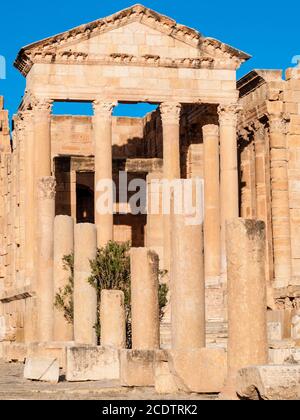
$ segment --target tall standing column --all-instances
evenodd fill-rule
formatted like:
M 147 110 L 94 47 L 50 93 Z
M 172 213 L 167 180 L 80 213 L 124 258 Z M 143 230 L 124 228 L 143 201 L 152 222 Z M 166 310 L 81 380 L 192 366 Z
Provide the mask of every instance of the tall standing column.
M 273 241 L 274 267 L 274 286 L 279 288 L 288 286 L 291 279 L 291 246 L 290 223 L 289 195 L 288 180 L 288 161 L 286 141 L 286 123 L 283 115 L 279 112 L 274 112 L 269 114 L 270 138 L 270 154 L 271 190 L 271 194 Z
M 178 103 L 168 103 L 170 102 L 160 104 L 160 110 L 162 122 L 163 138 L 163 178 L 170 181 L 180 178 L 180 119 L 181 105 Z M 170 269 L 170 216 L 168 215 L 164 215 L 164 267 L 169 273 Z
M 151 350 L 159 348 L 160 342 L 158 289 L 159 285 L 158 277 L 159 263 L 158 255 L 154 251 L 141 247 L 139 248 L 131 248 L 130 256 L 131 262 L 131 289 L 132 323 L 132 348 L 140 350 Z
M 38 334 L 40 342 L 53 341 L 53 320 L 54 314 L 53 310 L 54 300 L 53 275 L 53 229 L 55 213 L 55 179 L 52 177 L 41 177 L 38 182 L 38 205 L 37 209 L 38 217 L 38 227 L 37 234 L 39 254 L 38 257 Z
M 220 105 L 218 109 L 220 130 L 220 188 L 221 210 L 221 272 L 224 282 L 226 278 L 226 262 L 225 239 L 225 225 L 226 221 L 239 215 L 238 175 L 237 162 L 237 116 L 240 109 L 237 104 L 232 104 L 230 105 Z
M 265 233 L 264 222 L 260 221 L 237 218 L 227 221 L 226 232 L 226 243 L 228 268 L 228 378 L 227 385 L 229 390 L 230 386 L 234 386 L 237 371 L 241 368 L 253 365 L 263 365 L 268 363 L 267 320 L 266 286 L 265 281 Z
M 34 122 L 34 133 L 35 155 L 35 173 L 36 179 L 46 176 L 51 176 L 52 165 L 51 158 L 51 115 L 52 105 L 53 101 L 48 98 L 39 97 L 35 97 L 31 96 L 31 105 L 33 110 Z
M 97 243 L 99 247 L 104 246 L 111 240 L 113 239 L 113 198 L 112 175 L 112 112 L 115 104 L 111 102 L 101 102 L 100 100 L 96 100 L 93 104 L 94 111 L 93 124 L 93 133 L 95 164 L 95 222 L 97 229 Z M 105 192 L 108 203 L 104 203 L 107 210 L 105 212 L 100 207 L 101 195 Z M 105 185 L 101 187 L 99 183 L 105 181 Z
M 219 129 L 217 125 L 204 125 L 203 130 L 204 158 L 204 246 L 204 255 L 205 277 L 206 284 L 213 285 L 218 285 L 220 278 L 221 250 L 221 244 L 220 240 L 221 236 L 220 227 L 220 202 L 219 157 Z
M 65 215 L 59 215 L 55 217 L 54 224 L 54 271 L 53 275 L 54 291 L 54 295 L 65 288 L 68 285 L 71 274 L 67 268 L 64 259 L 65 256 L 73 255 L 74 249 L 74 223 L 72 217 Z M 54 308 L 54 341 L 69 341 L 73 340 L 73 326 L 64 318 L 64 314 L 56 308 Z
M 273 265 L 272 232 L 271 201 L 270 176 L 270 153 L 269 140 L 265 126 L 259 122 L 254 125 L 255 160 L 255 168 L 256 190 L 256 198 L 257 218 L 265 222 L 266 237 L 265 270 L 267 285 L 271 287 L 271 282 L 273 279 Z
M 97 244 L 96 229 L 94 224 L 85 223 L 75 224 L 74 245 L 74 338 L 77 343 L 84 344 L 97 345 L 97 340 L 95 326 L 97 319 L 97 301 L 96 290 L 89 284 L 88 279 L 91 274 L 90 260 L 95 258 L 97 250 Z
M 205 286 L 203 260 L 203 239 L 202 224 L 188 224 L 187 219 L 188 215 L 172 213 L 171 218 L 172 229 L 171 230 L 171 270 L 170 274 L 171 284 L 171 317 L 172 339 L 172 348 L 176 350 L 193 349 L 205 347 Z

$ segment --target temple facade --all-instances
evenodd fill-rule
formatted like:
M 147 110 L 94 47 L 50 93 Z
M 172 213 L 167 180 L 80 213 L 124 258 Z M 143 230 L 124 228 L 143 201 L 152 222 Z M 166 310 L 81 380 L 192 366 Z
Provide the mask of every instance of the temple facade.
M 100 192 L 96 188 L 98 180 L 109 179 L 118 183 L 120 171 L 127 173 L 128 180 L 175 179 L 202 178 L 204 187 L 204 201 L 203 244 L 181 239 L 191 249 L 183 254 L 194 261 L 193 246 L 204 260 L 206 343 L 227 346 L 227 295 L 226 222 L 233 218 L 257 219 L 265 222 L 264 280 L 267 292 L 267 312 L 269 340 L 300 339 L 300 329 L 295 324 L 300 308 L 300 69 L 288 69 L 284 78 L 281 70 L 254 70 L 237 81 L 235 72 L 251 56 L 241 51 L 180 24 L 141 5 L 137 5 L 112 15 L 21 48 L 14 65 L 26 79 L 26 89 L 10 132 L 7 112 L 0 97 L 0 344 L 3 353 L 32 343 L 73 341 L 75 336 L 62 317 L 56 317 L 52 299 L 59 286 L 55 277 L 54 232 L 49 221 L 60 215 L 72 217 L 74 223 L 91 223 L 96 225 L 97 246 L 104 246 L 110 239 L 118 242 L 129 241 L 135 249 L 145 247 L 158 254 L 160 268 L 172 274 L 172 234 L 172 218 L 162 214 L 132 214 L 129 205 L 121 201 L 119 189 L 114 203 L 114 214 L 99 214 L 95 209 Z M 51 115 L 54 102 L 90 102 L 93 107 L 93 116 Z M 119 104 L 147 103 L 157 105 L 155 110 L 140 118 L 113 116 L 113 110 Z M 172 299 L 171 287 L 171 307 L 161 325 L 160 343 L 165 349 L 171 346 L 170 332 Z

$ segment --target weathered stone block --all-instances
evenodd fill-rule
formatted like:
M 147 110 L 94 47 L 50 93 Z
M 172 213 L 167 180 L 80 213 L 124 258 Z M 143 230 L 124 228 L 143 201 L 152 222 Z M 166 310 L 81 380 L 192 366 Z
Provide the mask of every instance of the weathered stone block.
M 59 379 L 59 365 L 58 360 L 54 358 L 42 357 L 30 357 L 26 359 L 24 371 L 24 378 L 32 380 L 42 381 L 54 383 L 58 383 Z
M 150 350 L 120 350 L 120 361 L 121 381 L 121 385 L 126 386 L 154 386 L 154 372 L 155 352 Z
M 200 348 L 202 349 L 186 350 L 174 350 L 168 351 L 169 357 L 169 367 L 170 371 L 174 377 L 179 390 L 188 392 L 207 393 L 220 392 L 224 384 L 227 373 L 227 359 L 225 349 L 218 349 Z
M 120 376 L 120 369 L 119 354 L 117 349 L 106 347 L 98 347 L 83 346 L 79 347 L 72 347 L 67 349 L 67 364 L 66 377 L 67 381 L 112 380 L 118 380 Z
M 251 399 L 278 400 L 290 400 L 300 398 L 300 365 L 267 365 L 265 366 L 255 366 L 243 368 L 238 372 L 237 379 L 237 392 L 240 397 Z
M 164 394 L 177 393 L 179 390 L 174 377 L 170 371 L 169 367 L 168 356 L 168 352 L 163 350 L 159 350 L 155 352 L 155 388 L 156 392 L 160 394 Z

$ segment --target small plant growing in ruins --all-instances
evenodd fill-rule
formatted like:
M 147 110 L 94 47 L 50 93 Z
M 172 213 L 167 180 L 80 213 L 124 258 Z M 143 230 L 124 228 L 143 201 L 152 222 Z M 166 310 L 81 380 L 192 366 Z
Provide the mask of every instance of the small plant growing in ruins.
M 73 324 L 74 316 L 73 307 L 74 303 L 73 299 L 74 283 L 74 255 L 73 253 L 63 257 L 63 268 L 69 272 L 68 282 L 65 287 L 59 289 L 55 296 L 54 305 L 57 309 L 63 312 L 64 317 L 68 323 Z
M 129 254 L 130 248 L 130 243 L 128 242 L 120 244 L 111 240 L 105 247 L 98 249 L 95 260 L 91 261 L 91 267 L 92 273 L 89 279 L 90 284 L 96 289 L 98 301 L 98 312 L 100 307 L 100 298 L 102 289 L 111 289 L 122 290 L 124 294 L 126 321 L 126 329 L 127 347 L 131 348 L 131 312 L 130 273 L 130 258 Z M 168 288 L 166 284 L 160 284 L 159 289 L 159 297 L 160 319 L 163 317 L 164 312 L 164 308 L 167 302 L 167 298 Z M 98 316 L 98 321 L 95 327 L 97 332 L 98 340 L 100 340 L 100 320 Z M 159 275 L 160 279 L 164 277 L 166 271 L 160 270 Z
M 129 254 L 130 246 L 129 242 L 119 244 L 111 240 L 105 247 L 102 247 L 97 250 L 96 258 L 90 262 L 91 268 L 91 275 L 88 280 L 91 285 L 97 290 L 98 314 L 100 313 L 100 304 L 101 290 L 106 289 L 123 291 L 124 295 L 125 310 L 126 316 L 126 326 L 127 344 L 130 344 L 131 331 L 130 312 L 130 259 Z M 95 327 L 98 339 L 100 343 L 100 318 L 98 315 Z

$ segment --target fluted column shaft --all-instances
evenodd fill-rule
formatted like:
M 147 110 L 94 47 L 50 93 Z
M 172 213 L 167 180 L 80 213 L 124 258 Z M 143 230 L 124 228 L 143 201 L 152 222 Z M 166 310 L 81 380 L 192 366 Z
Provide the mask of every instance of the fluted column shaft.
M 204 254 L 205 276 L 206 284 L 218 284 L 220 275 L 221 252 L 220 231 L 220 191 L 219 168 L 219 129 L 217 125 L 204 125 L 203 130 L 204 160 Z
M 54 232 L 53 232 L 55 212 L 55 179 L 52 177 L 41 177 L 38 182 L 38 237 L 37 235 L 39 252 L 38 257 L 38 336 L 40 342 L 53 341 L 54 304 L 53 268 L 53 242 Z
M 168 103 L 170 102 L 160 104 L 160 110 L 162 122 L 163 138 L 163 178 L 170 181 L 174 179 L 180 179 L 180 119 L 181 105 L 178 103 Z M 164 215 L 164 267 L 169 273 L 170 269 L 170 249 L 171 245 L 170 226 L 170 215 Z
M 223 281 L 226 281 L 226 262 L 225 239 L 225 228 L 226 220 L 239 216 L 238 176 L 237 163 L 237 121 L 238 111 L 240 110 L 239 106 L 235 104 L 230 105 L 220 105 L 218 109 L 219 116 L 220 136 L 220 188 L 221 210 L 221 270 Z

